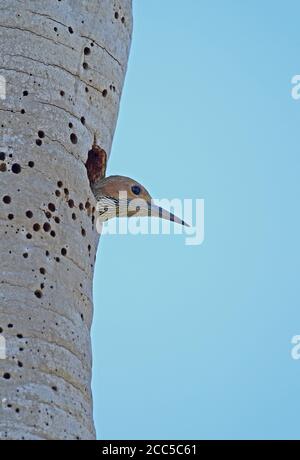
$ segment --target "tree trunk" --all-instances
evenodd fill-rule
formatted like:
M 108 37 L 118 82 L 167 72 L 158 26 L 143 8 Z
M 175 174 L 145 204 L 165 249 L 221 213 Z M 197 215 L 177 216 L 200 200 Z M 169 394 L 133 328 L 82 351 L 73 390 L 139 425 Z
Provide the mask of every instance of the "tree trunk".
M 93 439 L 95 435 L 92 415 L 91 376 L 91 352 L 90 329 L 93 314 L 92 295 L 92 281 L 98 237 L 95 227 L 95 200 L 91 192 L 85 165 L 95 132 L 99 144 L 106 152 L 110 151 L 127 63 L 132 27 L 131 0 L 23 0 L 0 0 L 0 93 L 6 90 L 5 98 L 0 97 L 0 240 L 0 334 L 2 346 L 0 356 L 0 439 Z M 3 360 L 3 341 L 5 341 L 6 355 Z

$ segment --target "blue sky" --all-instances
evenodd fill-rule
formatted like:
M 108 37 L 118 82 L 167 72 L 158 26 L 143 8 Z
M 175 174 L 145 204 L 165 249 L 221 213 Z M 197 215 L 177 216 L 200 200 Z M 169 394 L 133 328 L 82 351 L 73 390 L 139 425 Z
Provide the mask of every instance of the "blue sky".
M 299 226 L 299 155 L 300 103 L 291 97 L 291 78 L 300 71 L 299 1 L 287 2 L 222 0 L 135 0 L 134 5 L 134 34 L 129 64 L 117 128 L 107 173 L 127 175 L 143 183 L 155 198 L 203 198 L 205 202 L 205 242 L 199 246 L 186 246 L 181 235 L 103 236 L 100 242 L 94 284 L 95 310 L 93 329 L 93 379 L 94 415 L 99 439 L 299 439 L 299 396 L 300 362 L 291 358 L 291 338 L 300 332 L 299 287 Z

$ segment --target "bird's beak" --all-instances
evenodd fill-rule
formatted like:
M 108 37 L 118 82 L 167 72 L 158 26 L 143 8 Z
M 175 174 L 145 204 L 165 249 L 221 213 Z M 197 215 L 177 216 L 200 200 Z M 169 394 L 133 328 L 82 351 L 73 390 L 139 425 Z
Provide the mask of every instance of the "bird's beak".
M 185 222 L 181 219 L 168 211 L 158 206 L 153 203 L 148 203 L 148 210 L 149 216 L 156 217 L 157 217 L 174 222 L 184 226 L 190 227 L 190 225 Z

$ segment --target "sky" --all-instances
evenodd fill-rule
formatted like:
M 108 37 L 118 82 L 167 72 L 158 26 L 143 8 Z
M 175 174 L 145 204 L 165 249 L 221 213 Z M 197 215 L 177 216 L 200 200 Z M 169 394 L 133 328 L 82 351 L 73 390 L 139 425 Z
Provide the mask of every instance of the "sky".
M 92 332 L 94 418 L 99 439 L 300 439 L 299 415 L 300 360 L 292 358 L 292 337 L 300 335 L 299 280 L 300 253 L 299 248 L 300 223 L 299 210 L 300 101 L 292 97 L 292 77 L 300 73 L 299 1 L 281 1 L 197 0 L 135 0 L 133 41 L 115 136 L 107 173 L 133 177 L 146 186 L 155 198 L 203 199 L 205 204 L 204 218 L 205 238 L 201 245 L 185 245 L 185 235 L 103 235 L 99 245 L 94 284 L 94 318 Z

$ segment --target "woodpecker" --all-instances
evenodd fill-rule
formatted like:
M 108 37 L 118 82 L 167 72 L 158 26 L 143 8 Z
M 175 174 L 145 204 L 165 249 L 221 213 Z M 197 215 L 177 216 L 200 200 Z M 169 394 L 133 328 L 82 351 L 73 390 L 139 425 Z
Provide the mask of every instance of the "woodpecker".
M 96 137 L 94 137 L 94 142 L 91 149 L 88 154 L 88 158 L 86 165 L 88 176 L 92 190 L 97 201 L 98 218 L 100 222 L 104 222 L 114 217 L 128 217 L 137 216 L 141 217 L 145 216 L 161 218 L 189 227 L 189 225 L 181 219 L 170 212 L 154 204 L 151 196 L 144 186 L 129 177 L 114 175 L 106 177 L 107 155 L 105 151 L 96 144 Z

